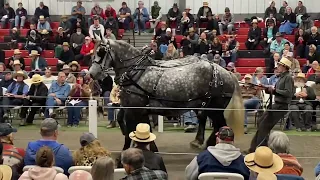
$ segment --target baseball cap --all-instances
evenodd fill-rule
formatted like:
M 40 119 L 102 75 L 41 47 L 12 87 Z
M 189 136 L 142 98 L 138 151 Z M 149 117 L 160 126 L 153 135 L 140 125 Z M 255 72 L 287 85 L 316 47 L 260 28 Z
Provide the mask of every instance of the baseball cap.
M 60 126 L 59 124 L 55 119 L 51 118 L 47 118 L 43 120 L 40 125 L 40 129 L 43 130 L 51 132 L 52 131 L 59 130 L 57 129 L 61 127 Z
M 216 133 L 216 136 L 220 139 L 224 141 L 234 141 L 234 134 L 233 130 L 229 127 L 228 126 L 224 126 L 219 129 L 219 132 Z
M 17 129 L 12 127 L 10 123 L 0 123 L 0 136 L 6 136 L 14 132 L 17 132 Z
M 96 139 L 94 135 L 92 133 L 86 132 L 88 133 L 83 133 L 81 137 L 80 138 L 80 142 L 81 146 L 85 146 L 89 144 L 95 140 Z
M 228 67 L 235 68 L 235 64 L 233 62 L 229 62 L 227 66 Z

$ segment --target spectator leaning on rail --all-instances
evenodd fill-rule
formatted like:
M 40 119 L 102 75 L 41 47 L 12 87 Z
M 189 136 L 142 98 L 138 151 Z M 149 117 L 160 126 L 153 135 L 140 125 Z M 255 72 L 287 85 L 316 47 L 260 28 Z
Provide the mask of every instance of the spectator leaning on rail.
M 14 9 L 11 7 L 10 6 L 8 1 L 7 3 L 5 3 L 4 7 L 0 9 L 0 11 L 1 25 L 2 29 L 6 29 L 6 26 L 8 22 L 11 30 L 14 26 L 15 17 L 16 15 Z
M 18 4 L 18 8 L 16 10 L 15 22 L 15 26 L 16 28 L 20 27 L 20 29 L 23 29 L 25 24 L 25 22 L 27 18 L 27 11 L 24 7 L 23 9 L 23 5 L 20 1 Z
M 96 160 L 92 166 L 91 171 L 92 176 L 94 180 L 96 179 L 107 180 L 113 180 L 114 178 L 114 171 L 115 163 L 111 157 L 105 156 L 106 157 L 101 157 Z
M 33 141 L 34 142 L 29 142 L 26 151 L 26 155 L 24 159 L 25 166 L 26 165 L 36 165 L 36 154 L 41 147 L 46 146 L 47 146 L 53 150 L 54 156 L 54 160 L 55 164 L 54 165 L 63 169 L 65 174 L 68 174 L 68 169 L 72 166 L 73 162 L 71 153 L 69 149 L 64 145 L 57 142 L 59 126 L 60 126 L 56 120 L 51 118 L 47 118 L 41 122 L 40 127 L 40 135 L 42 136 L 41 140 Z
M 126 31 L 128 31 L 130 28 L 131 15 L 131 11 L 129 7 L 127 6 L 126 2 L 122 2 L 122 6 L 119 10 L 118 15 L 119 26 Z
M 20 115 L 21 121 L 20 126 L 31 125 L 33 124 L 34 117 L 38 110 L 46 104 L 46 98 L 48 94 L 48 90 L 47 86 L 43 83 L 43 78 L 38 74 L 34 74 L 31 79 L 31 86 L 26 96 L 23 101 L 23 106 L 21 109 Z M 30 106 L 30 110 L 28 115 L 28 110 Z
M 209 4 L 207 1 L 203 2 L 203 6 L 199 8 L 197 15 L 197 21 L 196 19 L 198 29 L 200 26 L 201 28 L 201 24 L 205 22 L 208 22 L 208 15 L 211 14 L 212 16 L 212 11 L 210 7 L 209 8 Z
M 66 99 L 70 91 L 70 85 L 64 81 L 66 81 L 66 76 L 64 72 L 59 72 L 58 75 L 58 79 L 52 83 L 48 92 L 48 98 L 47 96 L 46 106 L 45 117 L 55 117 L 55 113 L 53 111 L 53 106 L 60 106 L 64 105 Z
M 244 158 L 241 154 L 240 150 L 234 146 L 234 134 L 232 129 L 226 126 L 220 128 L 216 135 L 217 135 L 217 144 L 214 146 L 210 146 L 204 151 L 194 158 L 191 162 L 186 168 L 185 172 L 185 176 L 187 180 L 197 180 L 199 175 L 203 173 L 212 172 L 233 173 L 237 173 L 242 175 L 245 180 L 249 180 L 249 170 L 244 163 Z
M 147 8 L 144 7 L 144 3 L 143 1 L 139 1 L 138 4 L 138 9 L 137 7 L 133 14 L 134 24 L 134 30 L 136 34 L 140 29 L 143 32 L 145 32 L 145 24 L 148 20 L 149 22 L 149 14 Z
M 44 18 L 45 18 L 49 21 L 50 18 L 49 9 L 47 6 L 45 6 L 43 2 L 40 2 L 39 5 L 40 6 L 36 8 L 35 11 L 34 15 L 32 19 L 33 22 L 31 23 L 38 23 L 38 20 L 40 16 L 44 16 Z
M 222 17 L 221 23 L 219 23 L 220 36 L 221 35 L 225 34 L 222 32 L 225 30 L 227 30 L 229 35 L 230 34 L 231 34 L 234 29 L 234 23 L 235 19 L 233 14 L 230 13 L 230 10 L 227 6 L 225 9 L 225 13 Z

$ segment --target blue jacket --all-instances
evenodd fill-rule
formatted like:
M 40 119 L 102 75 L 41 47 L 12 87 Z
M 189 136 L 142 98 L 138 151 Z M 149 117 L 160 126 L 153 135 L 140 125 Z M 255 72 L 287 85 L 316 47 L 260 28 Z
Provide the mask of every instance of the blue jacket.
M 275 85 L 279 78 L 277 75 L 272 75 L 269 79 L 269 85 L 275 86 Z
M 260 81 L 260 84 L 265 85 L 269 85 L 269 81 L 268 81 L 267 77 L 263 76 Z M 258 81 L 257 77 L 254 75 L 252 79 L 252 83 L 257 85 L 258 84 L 257 80 Z
M 72 154 L 71 153 L 67 147 L 55 141 L 41 140 L 37 140 L 39 141 L 29 142 L 29 143 L 27 147 L 26 152 L 24 159 L 24 160 L 25 165 L 35 165 L 35 161 L 36 153 L 41 147 L 46 146 L 50 147 L 53 150 L 55 158 L 55 166 L 57 166 L 63 169 L 64 170 L 64 174 L 68 175 L 68 170 L 73 164 Z
M 48 95 L 52 93 L 55 93 L 57 98 L 58 98 L 63 101 L 67 98 L 69 94 L 71 89 L 69 84 L 67 83 L 65 83 L 61 86 L 60 87 L 56 80 L 55 82 L 54 80 L 54 83 L 53 81 L 48 92 Z
M 149 14 L 147 8 L 143 7 L 145 8 L 142 8 L 142 15 L 141 13 L 142 17 L 141 20 L 147 20 L 145 21 L 149 20 Z M 134 19 L 138 19 L 139 15 L 138 17 L 139 9 L 137 8 L 134 13 L 133 15 Z

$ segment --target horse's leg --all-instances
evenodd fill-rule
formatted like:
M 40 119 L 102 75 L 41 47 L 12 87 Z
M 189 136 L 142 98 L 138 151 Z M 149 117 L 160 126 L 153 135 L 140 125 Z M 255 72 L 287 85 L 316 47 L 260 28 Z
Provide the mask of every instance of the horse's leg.
M 196 148 L 201 148 L 201 147 L 204 142 L 205 129 L 207 117 L 207 112 L 203 111 L 196 111 L 197 116 L 199 124 L 197 134 L 195 138 L 196 139 L 191 142 L 190 141 L 190 146 Z
M 130 148 L 131 142 L 131 140 L 129 136 L 130 132 L 134 131 L 136 127 L 137 123 L 138 114 L 136 114 L 134 109 L 126 109 L 125 112 L 125 118 L 126 124 L 125 129 L 126 127 L 125 134 L 125 141 L 124 145 L 123 150 Z
M 216 134 L 219 130 L 221 127 L 226 126 L 226 121 L 224 117 L 224 111 L 222 110 L 215 110 L 217 111 L 213 111 L 209 114 L 208 115 L 212 120 L 213 126 L 213 130 L 210 136 L 207 141 L 206 145 L 209 146 L 215 146 L 216 144 Z

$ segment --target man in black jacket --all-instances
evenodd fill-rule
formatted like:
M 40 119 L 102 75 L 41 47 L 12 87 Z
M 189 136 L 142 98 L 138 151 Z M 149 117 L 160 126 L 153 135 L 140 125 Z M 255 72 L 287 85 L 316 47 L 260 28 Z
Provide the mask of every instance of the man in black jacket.
M 268 107 L 268 110 L 264 112 L 258 121 L 258 129 L 254 137 L 251 142 L 251 145 L 249 151 L 250 153 L 255 151 L 258 146 L 267 146 L 267 137 L 272 129 L 279 121 L 282 118 L 287 114 L 288 106 L 291 102 L 294 92 L 294 84 L 293 79 L 289 71 L 291 67 L 292 62 L 286 58 L 282 58 L 278 64 L 279 79 L 275 85 L 266 89 L 266 92 L 270 93 L 270 96 L 274 95 L 274 104 Z
M 20 126 L 23 126 L 32 124 L 33 122 L 34 117 L 37 111 L 41 106 L 45 106 L 46 100 L 46 98 L 48 94 L 48 89 L 46 85 L 41 81 L 43 81 L 42 77 L 38 74 L 36 74 L 32 76 L 31 83 L 32 83 L 29 91 L 27 95 L 24 100 L 22 109 L 21 110 L 20 115 L 21 121 Z M 31 105 L 31 109 L 27 117 L 26 115 L 28 110 Z
M 166 23 L 168 27 L 171 27 L 171 23 L 176 23 L 177 27 L 180 23 L 181 15 L 181 13 L 178 7 L 177 3 L 174 3 L 172 8 L 170 8 L 167 14 L 167 21 Z
M 198 28 L 201 27 L 201 23 L 206 22 L 208 22 L 208 17 L 209 13 L 212 14 L 212 11 L 210 7 L 208 7 L 208 2 L 203 2 L 203 6 L 199 8 L 199 10 L 197 14 L 197 26 Z
M 253 19 L 252 23 L 252 27 L 250 29 L 248 33 L 248 38 L 245 44 L 248 50 L 255 50 L 259 44 L 260 43 L 261 35 L 261 30 L 258 26 L 258 22 L 257 19 Z
M 64 64 L 68 64 L 67 65 L 74 60 L 75 56 L 72 50 L 71 50 L 68 42 L 65 42 L 61 45 L 63 46 L 63 50 L 58 58 L 57 71 L 61 71 Z
M 10 27 L 11 30 L 14 26 L 15 20 L 14 22 L 15 18 L 15 10 L 11 7 L 10 6 L 8 2 L 6 4 L 5 2 L 4 9 L 3 7 L 0 11 L 1 25 L 2 29 L 5 29 L 6 28 L 6 24 L 9 23 Z
M 34 16 L 32 19 L 33 23 L 37 23 L 40 16 L 44 16 L 48 22 L 50 19 L 49 8 L 46 6 L 45 6 L 43 2 L 40 2 L 39 4 L 39 8 L 38 6 L 35 11 Z

